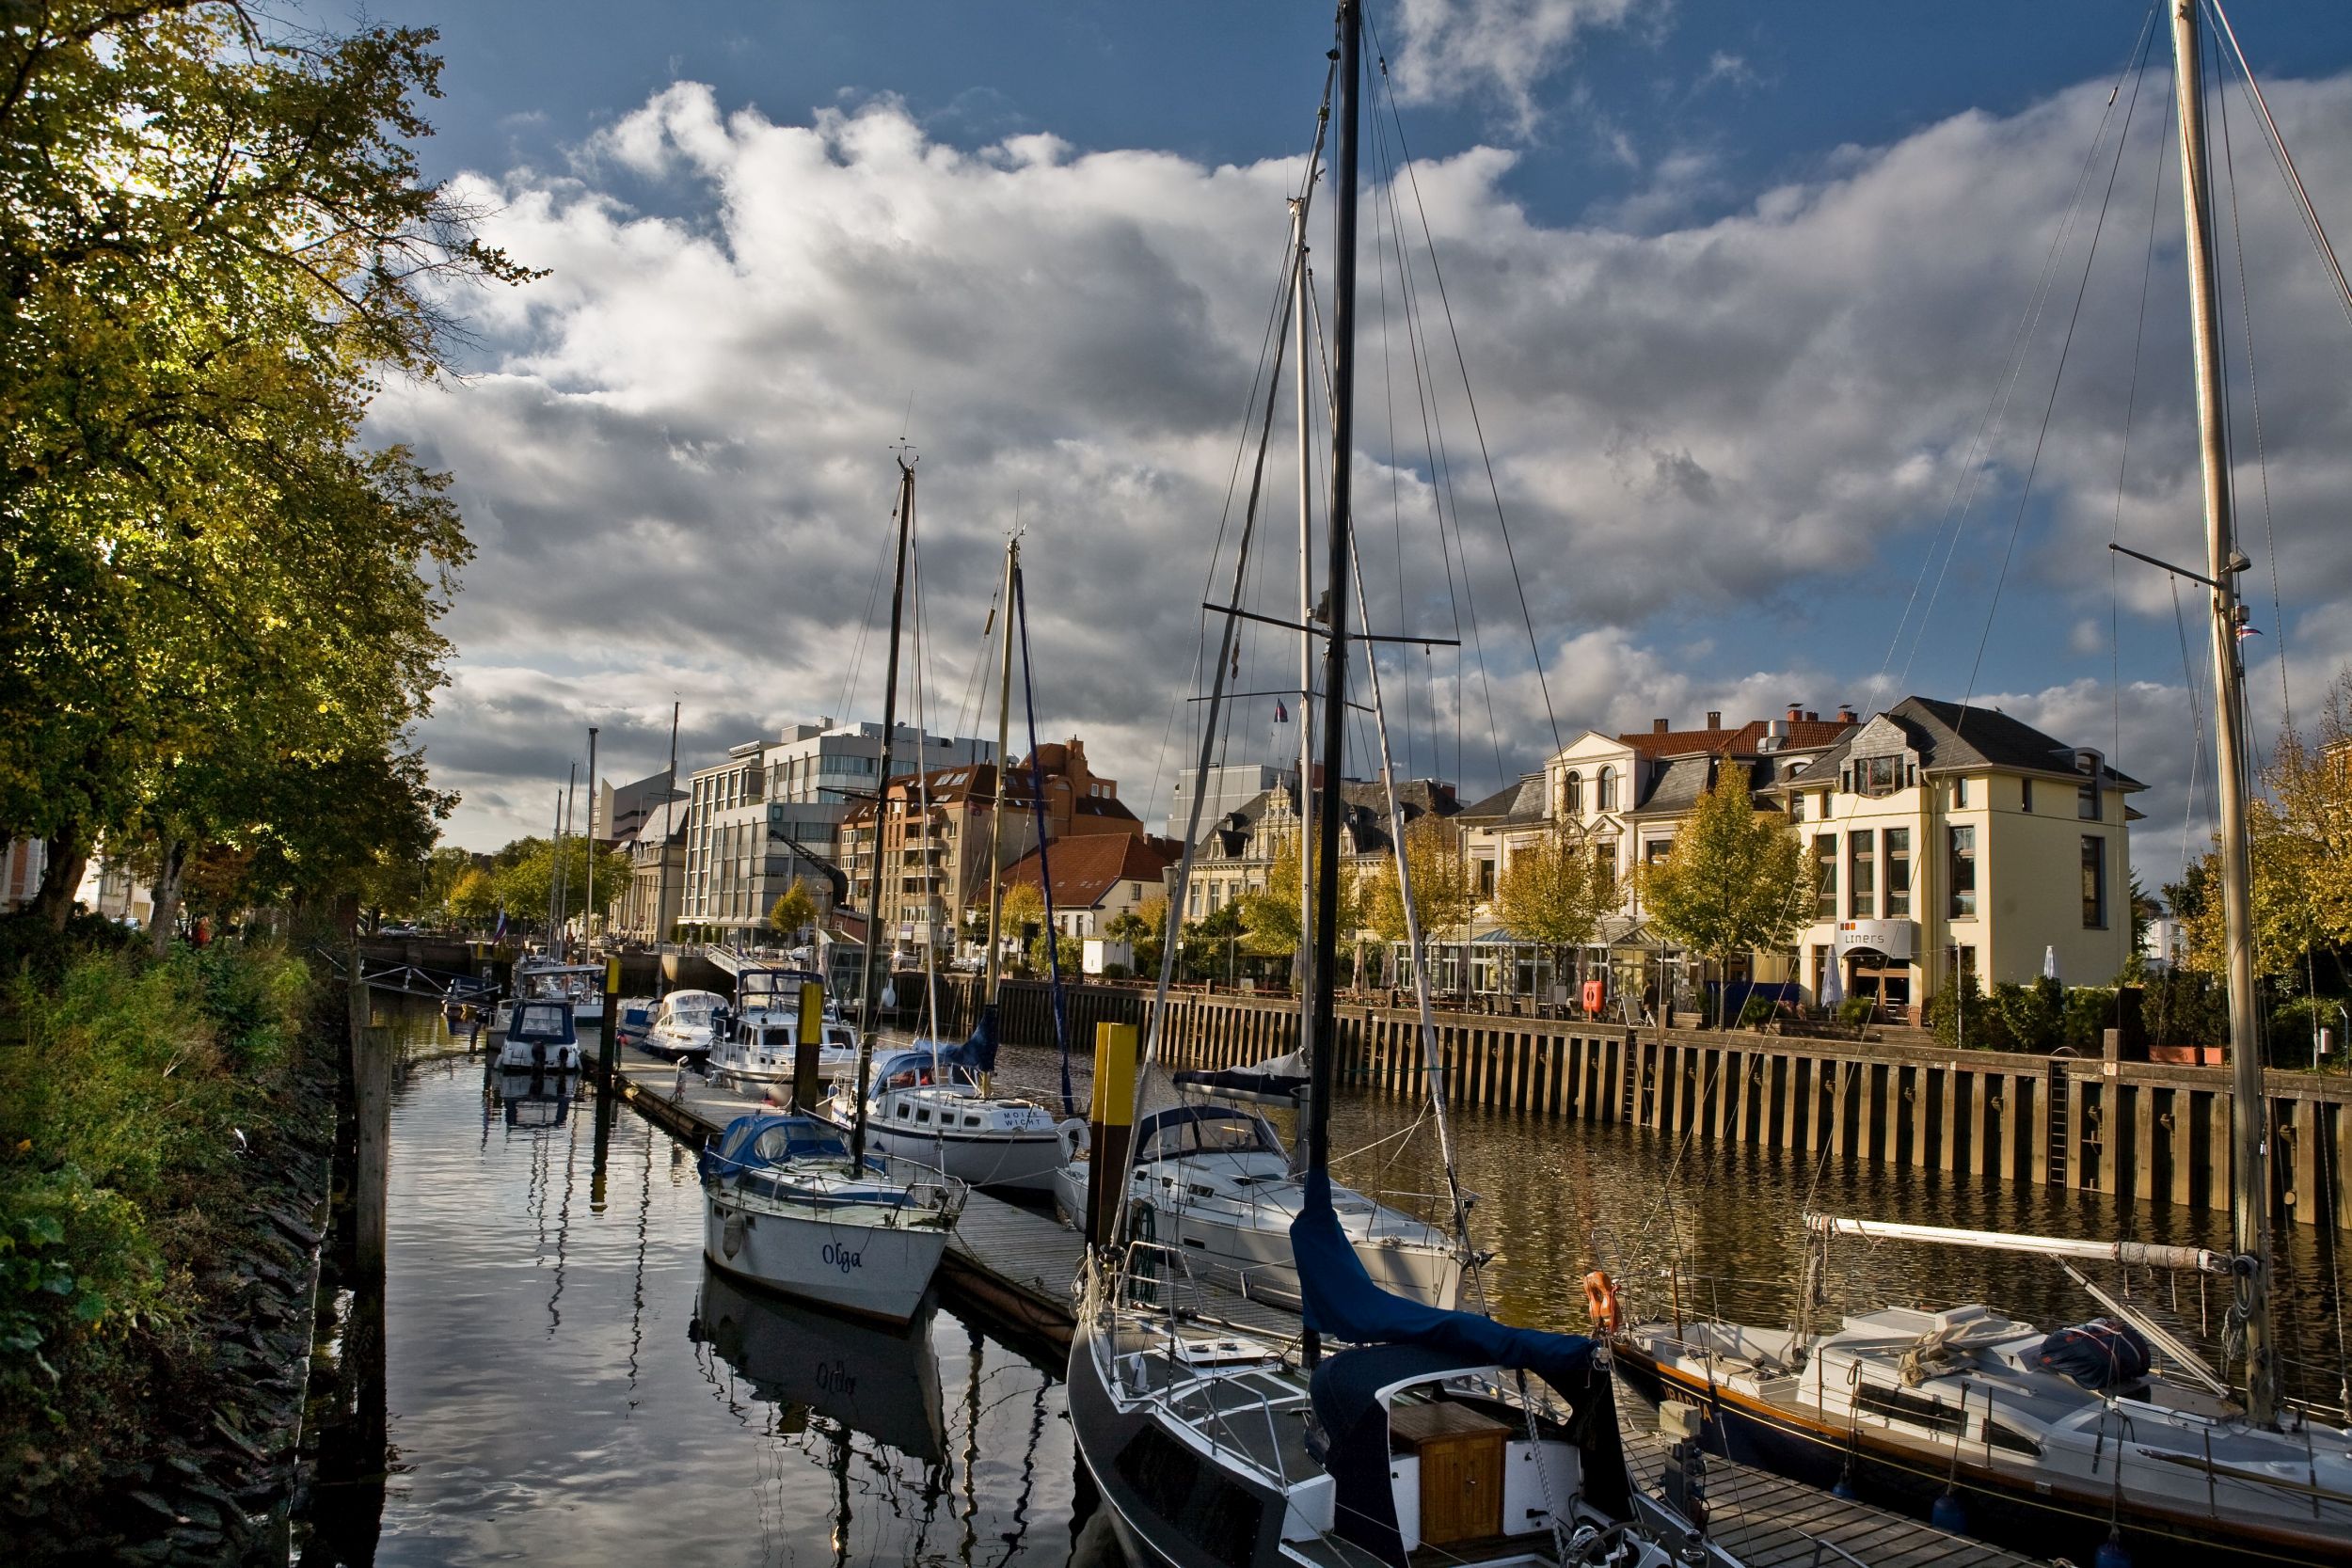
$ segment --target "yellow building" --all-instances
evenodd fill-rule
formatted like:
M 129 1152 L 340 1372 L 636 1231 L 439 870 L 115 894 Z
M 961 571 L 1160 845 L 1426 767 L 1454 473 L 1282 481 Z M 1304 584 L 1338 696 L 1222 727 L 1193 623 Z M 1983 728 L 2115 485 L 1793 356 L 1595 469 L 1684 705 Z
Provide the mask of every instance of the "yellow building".
M 2078 985 L 2108 983 L 2125 964 L 2132 943 L 2127 796 L 2145 786 L 2112 768 L 2096 750 L 2070 746 L 1997 711 L 1913 696 L 1852 729 L 1799 772 L 1766 785 L 1759 797 L 1784 809 L 1820 876 L 1814 922 L 1797 936 L 1798 977 L 1817 1001 L 1835 964 L 1843 995 L 1876 994 L 1898 1015 L 1965 974 L 1984 984 L 2031 981 L 2052 961 L 2061 981 Z

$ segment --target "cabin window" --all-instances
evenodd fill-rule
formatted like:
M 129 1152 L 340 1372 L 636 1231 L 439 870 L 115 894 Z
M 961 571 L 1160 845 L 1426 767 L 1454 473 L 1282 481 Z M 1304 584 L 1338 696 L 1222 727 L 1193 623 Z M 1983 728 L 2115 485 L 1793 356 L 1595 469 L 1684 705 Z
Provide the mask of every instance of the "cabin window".
M 896 1108 L 896 1115 L 898 1119 L 907 1119 L 911 1114 L 911 1107 L 901 1104 Z
M 926 1108 L 917 1111 L 914 1120 L 919 1124 L 928 1124 L 931 1119 L 931 1112 Z
M 1899 1389 L 1866 1384 L 1855 1392 L 1855 1402 L 1861 1409 L 1887 1419 L 1942 1433 L 1960 1433 L 1964 1430 L 1965 1417 L 1937 1401 Z
M 968 1128 L 980 1126 L 982 1121 L 981 1117 L 976 1115 L 966 1115 L 963 1118 L 963 1125 Z
M 1997 1449 L 2031 1457 L 2040 1457 L 2042 1451 L 2041 1445 L 2030 1437 L 2010 1428 L 1987 1418 L 1983 1423 L 1982 1439 L 1988 1448 Z

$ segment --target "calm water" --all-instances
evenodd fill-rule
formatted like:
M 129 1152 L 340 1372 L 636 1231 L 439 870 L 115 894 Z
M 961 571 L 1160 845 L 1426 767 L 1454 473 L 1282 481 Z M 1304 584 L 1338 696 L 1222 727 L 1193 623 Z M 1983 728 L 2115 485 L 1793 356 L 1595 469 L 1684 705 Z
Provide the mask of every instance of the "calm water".
M 563 1116 L 552 1127 L 510 1126 L 477 1056 L 449 1055 L 437 1017 L 413 1016 L 392 1120 L 390 1243 L 386 1284 L 387 1401 L 392 1458 L 374 1562 L 1069 1563 L 1084 1503 L 1057 1371 L 940 1310 L 901 1338 L 735 1291 L 704 1270 L 700 1197 L 686 1152 L 632 1114 L 612 1119 L 599 1163 L 596 1101 L 518 1103 L 518 1121 Z M 1820 1170 L 1804 1158 L 1681 1143 L 1646 1131 L 1465 1112 L 1454 1127 L 1480 1243 L 1498 1251 L 1487 1283 L 1501 1312 L 1518 1323 L 1582 1327 L 1581 1275 L 1597 1262 L 1619 1275 L 1638 1315 L 1671 1310 L 1676 1271 L 1685 1309 L 1781 1323 L 1795 1308 L 1804 1208 L 2004 1228 L 2213 1243 L 2227 1228 L 2216 1218 L 1898 1169 Z M 1984 1299 L 2052 1323 L 2096 1311 L 2052 1264 L 1994 1255 L 1845 1243 L 1832 1254 L 1832 1305 Z M 1363 1189 L 1434 1193 L 1439 1166 L 1434 1130 L 1403 1101 L 1352 1098 L 1334 1107 L 1343 1179 Z M 2283 1264 L 2282 1337 L 2310 1387 L 2332 1397 L 2337 1381 L 2334 1302 L 2317 1239 L 2295 1233 Z M 2131 1287 L 2194 1331 L 2218 1327 L 2220 1304 L 2144 1277 Z M 1051 1056 L 1014 1049 L 1001 1077 L 1055 1094 Z M 1101 1561 L 1097 1526 L 1078 1560 Z

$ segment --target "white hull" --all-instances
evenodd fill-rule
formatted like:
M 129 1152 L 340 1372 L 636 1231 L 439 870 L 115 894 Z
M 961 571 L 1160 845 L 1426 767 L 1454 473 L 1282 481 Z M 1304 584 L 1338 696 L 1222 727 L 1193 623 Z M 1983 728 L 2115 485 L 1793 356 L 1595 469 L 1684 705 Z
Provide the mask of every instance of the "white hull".
M 1055 1174 L 1062 1160 L 1062 1143 L 1057 1133 L 1014 1135 L 951 1132 L 913 1133 L 869 1119 L 867 1136 L 870 1146 L 884 1153 L 934 1166 L 973 1186 L 1044 1193 L 1054 1191 Z
M 706 1062 L 710 1076 L 719 1082 L 757 1087 L 793 1082 L 795 1067 L 791 1060 L 764 1058 L 745 1060 L 716 1048 Z M 820 1081 L 826 1081 L 839 1072 L 855 1070 L 856 1053 L 825 1049 L 818 1053 L 818 1065 Z
M 566 1073 L 578 1070 L 581 1062 L 580 1049 L 576 1043 L 544 1048 L 544 1053 L 534 1060 L 533 1046 L 528 1042 L 506 1041 L 501 1045 L 498 1066 L 502 1072 L 531 1073 L 534 1070 Z
M 742 1203 L 731 1194 L 706 1196 L 706 1257 L 715 1267 L 755 1285 L 826 1307 L 898 1323 L 910 1321 L 922 1303 L 950 1234 L 945 1226 L 869 1225 L 791 1213 Z

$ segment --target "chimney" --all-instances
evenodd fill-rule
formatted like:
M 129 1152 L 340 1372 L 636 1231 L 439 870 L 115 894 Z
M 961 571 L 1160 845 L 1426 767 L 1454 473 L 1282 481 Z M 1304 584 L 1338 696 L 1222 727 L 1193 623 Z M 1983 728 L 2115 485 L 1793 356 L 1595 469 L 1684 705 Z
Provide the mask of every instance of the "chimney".
M 1661 717 L 1653 719 L 1653 733 L 1661 735 L 1669 733 L 1670 729 L 1669 720 Z
M 1808 710 L 1803 716 L 1805 721 L 1811 722 L 1819 722 L 1819 711 Z
M 1788 721 L 1793 722 L 1802 720 L 1804 716 L 1801 707 L 1795 705 L 1790 705 L 1787 710 L 1786 717 Z
M 1707 728 L 1711 731 L 1722 729 L 1722 715 L 1720 710 L 1708 710 L 1707 714 Z
M 1837 711 L 1838 721 L 1848 724 L 1858 722 L 1858 715 L 1851 705 L 1841 704 Z

